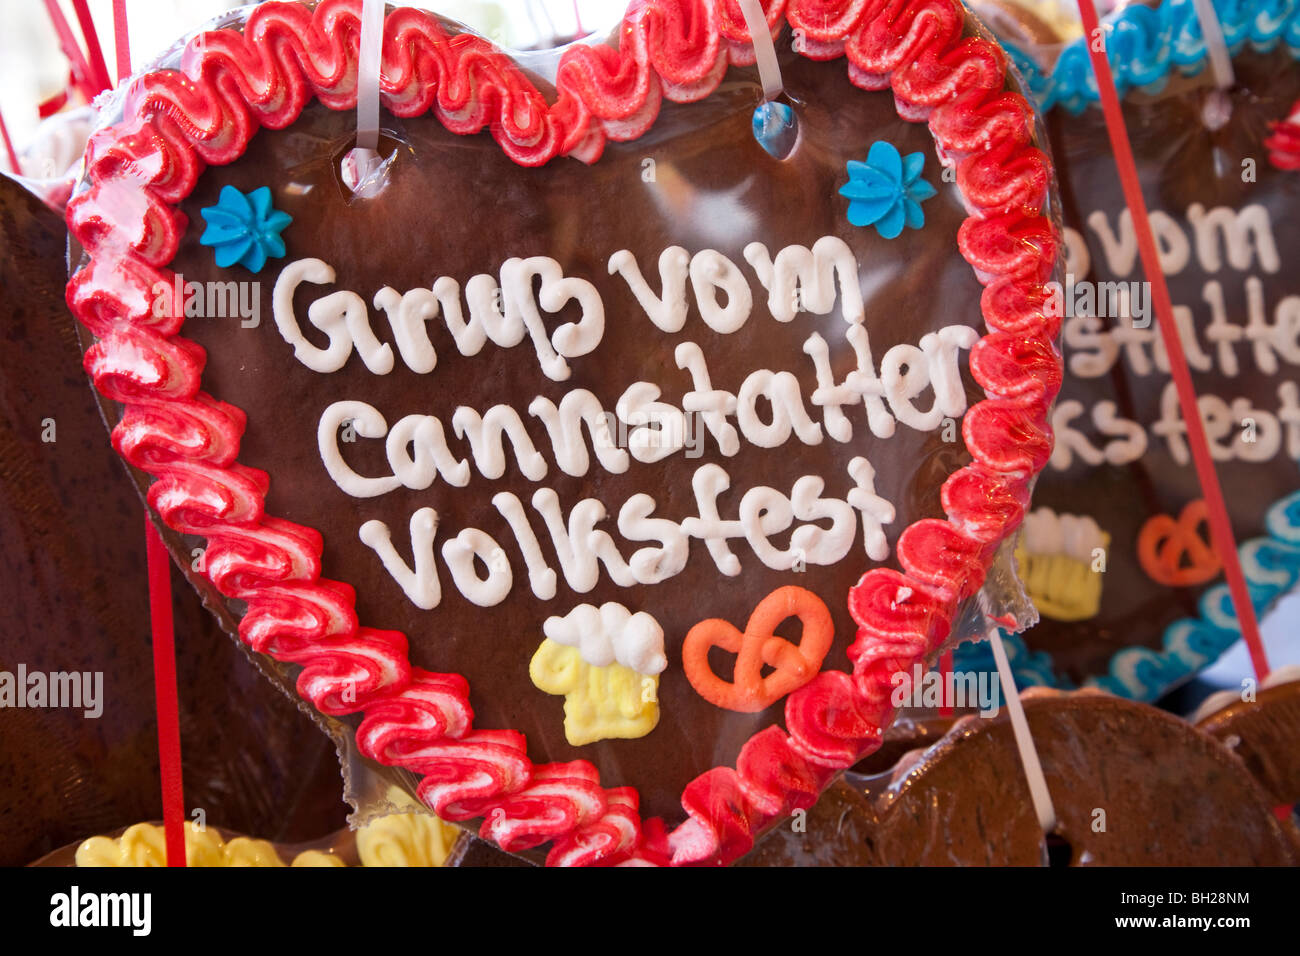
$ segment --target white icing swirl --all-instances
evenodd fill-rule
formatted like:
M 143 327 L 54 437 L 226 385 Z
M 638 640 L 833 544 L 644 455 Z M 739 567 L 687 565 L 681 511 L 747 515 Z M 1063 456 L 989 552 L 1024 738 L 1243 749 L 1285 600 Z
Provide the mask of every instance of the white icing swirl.
M 1109 537 L 1092 517 L 1056 512 L 1046 507 L 1041 507 L 1028 514 L 1024 521 L 1024 547 L 1028 553 L 1037 556 L 1051 556 L 1062 555 L 1084 563 L 1091 563 L 1096 549 L 1106 549 Z
M 633 613 L 621 603 L 607 602 L 598 608 L 589 604 L 579 605 L 563 617 L 553 616 L 544 621 L 543 630 L 546 637 L 558 644 L 577 648 L 584 661 L 595 667 L 606 667 L 616 662 L 643 675 L 652 676 L 663 672 L 667 666 L 663 630 L 654 617 L 643 611 Z

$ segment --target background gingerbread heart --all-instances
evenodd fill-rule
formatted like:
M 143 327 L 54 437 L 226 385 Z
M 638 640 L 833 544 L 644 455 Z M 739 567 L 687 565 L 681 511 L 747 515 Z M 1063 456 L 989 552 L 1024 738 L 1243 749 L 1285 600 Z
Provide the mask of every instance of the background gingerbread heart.
M 1217 556 L 1209 547 L 1202 497 L 1135 245 L 1133 226 L 1119 187 L 1083 36 L 1071 17 L 1049 24 L 1015 3 L 984 6 L 1043 110 L 1061 185 L 1067 257 L 1062 340 L 1068 383 L 1053 414 L 1057 444 L 1025 526 L 1021 570 L 1044 619 L 1024 638 L 1030 650 L 1051 656 L 1021 677 L 1066 686 L 1088 684 L 1140 700 L 1155 700 L 1214 662 L 1241 637 Z M 1294 321 L 1300 301 L 1289 265 L 1300 242 L 1294 211 L 1300 207 L 1300 180 L 1288 158 L 1289 116 L 1300 93 L 1296 9 L 1259 3 L 1215 3 L 1234 75 L 1226 82 L 1212 68 L 1192 0 L 1126 6 L 1106 20 L 1105 38 L 1155 235 L 1253 601 L 1262 615 L 1300 581 L 1300 398 Z M 1274 664 L 1291 660 L 1280 646 Z M 959 664 L 980 661 L 959 651 Z

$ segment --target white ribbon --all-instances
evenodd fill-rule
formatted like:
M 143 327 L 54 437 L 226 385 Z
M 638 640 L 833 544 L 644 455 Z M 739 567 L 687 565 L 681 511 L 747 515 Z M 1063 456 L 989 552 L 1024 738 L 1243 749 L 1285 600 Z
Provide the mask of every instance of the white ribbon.
M 778 63 L 776 51 L 769 27 L 761 6 L 760 0 L 740 0 L 740 5 L 753 45 L 765 101 L 775 100 L 783 91 L 783 83 Z
M 363 0 L 357 84 L 357 148 L 377 151 L 379 140 L 380 90 L 380 78 L 385 0 Z
M 1194 9 L 1199 22 L 1213 76 L 1218 89 L 1225 90 L 1233 85 L 1235 78 L 1230 55 L 1220 22 L 1211 0 L 1193 0 Z
M 385 0 L 363 0 L 358 60 L 357 91 L 357 130 L 355 147 L 344 156 L 341 167 L 343 182 L 358 197 L 369 197 L 377 194 L 383 185 L 383 160 L 378 151 L 380 131 L 380 80 Z
M 1032 802 L 1043 834 L 1051 833 L 1057 827 L 1057 817 L 1050 795 L 1037 751 L 1030 733 L 1014 678 L 998 628 L 994 627 L 989 631 L 989 638 L 996 663 L 1019 754 L 1029 787 Z

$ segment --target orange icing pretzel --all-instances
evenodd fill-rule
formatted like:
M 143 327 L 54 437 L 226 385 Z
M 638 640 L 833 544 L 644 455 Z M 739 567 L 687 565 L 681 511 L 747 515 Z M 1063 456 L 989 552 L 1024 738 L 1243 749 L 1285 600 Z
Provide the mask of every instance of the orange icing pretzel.
M 811 680 L 819 671 L 833 640 L 833 623 L 826 605 L 812 592 L 798 586 L 785 586 L 775 590 L 759 603 L 750 617 L 743 633 L 726 620 L 710 619 L 696 624 L 687 635 L 683 647 L 683 667 L 688 680 L 700 696 L 718 707 L 744 713 L 759 712 Z M 716 676 L 707 656 L 714 645 L 737 655 L 732 682 Z M 777 626 L 790 617 L 798 618 L 803 626 L 800 642 L 796 645 L 774 634 Z M 767 677 L 761 676 L 764 664 L 775 669 Z
M 1204 536 L 1198 532 L 1201 524 L 1208 524 L 1208 511 L 1204 499 L 1197 499 L 1187 504 L 1177 519 L 1164 514 L 1153 516 L 1143 526 L 1138 536 L 1137 549 L 1140 563 L 1150 578 L 1158 583 L 1173 587 L 1188 587 L 1203 584 L 1215 578 L 1222 570 L 1222 562 Z

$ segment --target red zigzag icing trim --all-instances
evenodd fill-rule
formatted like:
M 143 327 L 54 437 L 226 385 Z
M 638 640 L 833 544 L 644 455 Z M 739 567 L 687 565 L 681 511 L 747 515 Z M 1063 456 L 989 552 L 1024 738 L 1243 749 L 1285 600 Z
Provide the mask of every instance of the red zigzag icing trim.
M 1031 107 L 1005 87 L 1006 61 L 994 44 L 962 35 L 966 15 L 957 0 L 769 0 L 768 23 L 800 30 L 800 52 L 813 59 L 847 58 L 851 80 L 863 89 L 893 88 L 900 116 L 928 123 L 941 154 L 951 159 L 969 211 L 958 246 L 986 286 L 981 307 L 991 331 L 971 353 L 971 371 L 990 397 L 969 410 L 962 431 L 975 462 L 950 477 L 941 494 L 948 520 L 922 520 L 904 531 L 897 548 L 905 574 L 879 568 L 866 574 L 848 597 L 859 632 L 850 652 L 854 674 L 826 672 L 787 698 L 784 730 L 768 727 L 745 744 L 735 768 L 715 768 L 692 782 L 682 796 L 689 820 L 670 835 L 659 820 L 641 821 L 633 789 L 604 789 L 588 762 L 532 766 L 522 736 L 511 730 L 475 730 L 465 679 L 410 667 L 404 635 L 359 626 L 352 587 L 320 578 L 320 534 L 263 513 L 268 476 L 236 462 L 246 416 L 199 391 L 205 353 L 179 335 L 184 311 L 175 301 L 155 316 L 153 289 L 174 279 L 167 268 L 188 223 L 177 207 L 207 165 L 234 161 L 258 129 L 290 126 L 313 96 L 335 110 L 354 108 L 360 0 L 323 0 L 314 10 L 292 3 L 267 3 L 252 12 L 244 29 L 207 32 L 187 46 L 178 72 L 162 71 L 137 77 L 126 93 L 123 120 L 93 136 L 86 153 L 87 187 L 68 204 L 68 225 L 91 259 L 67 284 L 68 305 L 97 339 L 84 364 L 102 394 L 126 407 L 112 443 L 129 462 L 154 477 L 148 500 L 172 530 L 207 538 L 206 573 L 221 594 L 247 602 L 240 634 L 253 650 L 302 665 L 298 692 L 325 714 L 363 713 L 356 737 L 363 755 L 422 775 L 419 795 L 446 819 L 484 818 L 481 834 L 512 850 L 552 843 L 549 864 L 726 863 L 747 851 L 758 833 L 794 810 L 809 807 L 834 775 L 875 748 L 891 717 L 891 676 L 930 654 L 945 638 L 959 605 L 978 591 L 995 547 L 1024 517 L 1030 481 L 1051 450 L 1047 413 L 1062 374 L 1044 287 L 1056 257 L 1057 236 L 1042 211 L 1051 177 L 1049 161 L 1033 144 Z M 448 34 L 433 16 L 405 8 L 386 15 L 381 102 L 400 117 L 433 112 L 448 129 L 463 135 L 487 130 L 516 163 L 536 166 L 565 155 L 594 163 L 609 140 L 633 140 L 653 124 L 663 98 L 685 103 L 710 95 L 730 65 L 754 61 L 749 37 L 736 0 L 635 0 L 618 34 L 618 47 L 574 47 L 560 61 L 553 104 L 501 53 L 480 37 Z
M 1270 161 L 1279 169 L 1287 171 L 1300 171 L 1300 101 L 1296 101 L 1286 119 L 1270 122 L 1270 136 L 1263 141 L 1270 154 Z

